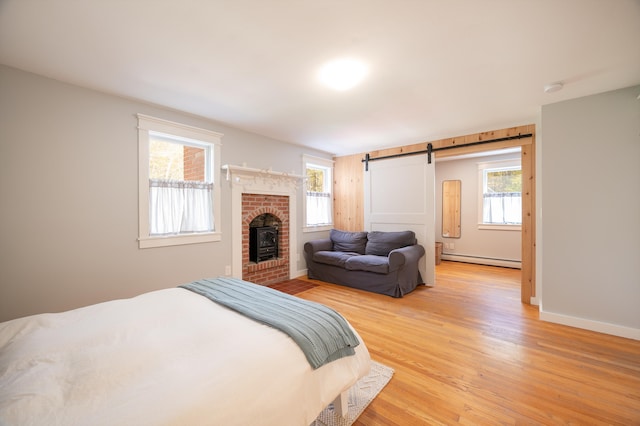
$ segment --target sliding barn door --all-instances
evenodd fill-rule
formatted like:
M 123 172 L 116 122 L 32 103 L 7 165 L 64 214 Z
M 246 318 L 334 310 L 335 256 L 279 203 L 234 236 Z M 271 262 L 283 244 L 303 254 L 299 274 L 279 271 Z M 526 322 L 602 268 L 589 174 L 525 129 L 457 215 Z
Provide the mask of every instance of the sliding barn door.
M 428 165 L 426 155 L 413 155 L 402 157 L 377 160 L 368 163 L 368 171 L 364 171 L 364 211 L 365 229 L 369 231 L 394 231 L 411 230 L 415 232 L 418 243 L 424 246 L 426 253 L 420 262 L 420 271 L 425 283 L 430 286 L 435 285 L 435 174 L 434 161 Z

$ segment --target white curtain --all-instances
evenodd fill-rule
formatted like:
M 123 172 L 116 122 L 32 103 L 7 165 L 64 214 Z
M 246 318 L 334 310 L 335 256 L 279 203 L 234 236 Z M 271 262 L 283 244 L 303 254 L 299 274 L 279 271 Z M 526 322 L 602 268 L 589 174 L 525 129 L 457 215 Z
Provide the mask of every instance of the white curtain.
M 306 204 L 307 226 L 327 225 L 332 223 L 332 211 L 331 194 L 329 193 L 307 191 Z
M 213 231 L 213 218 L 212 199 L 213 183 L 154 179 L 149 179 L 149 205 L 150 235 L 173 235 L 187 233 L 209 232 Z
M 522 224 L 522 200 L 521 193 L 484 193 L 483 219 L 483 223 L 490 224 Z

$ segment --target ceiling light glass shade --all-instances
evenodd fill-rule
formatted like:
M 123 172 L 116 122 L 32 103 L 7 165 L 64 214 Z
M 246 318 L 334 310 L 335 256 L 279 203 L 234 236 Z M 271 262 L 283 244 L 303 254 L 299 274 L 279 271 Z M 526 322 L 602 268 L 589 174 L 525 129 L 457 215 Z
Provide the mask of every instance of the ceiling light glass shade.
M 367 66 L 362 62 L 352 59 L 338 59 L 325 64 L 320 70 L 318 74 L 319 80 L 325 85 L 335 90 L 342 91 L 347 90 L 355 86 L 362 81 L 368 72 Z

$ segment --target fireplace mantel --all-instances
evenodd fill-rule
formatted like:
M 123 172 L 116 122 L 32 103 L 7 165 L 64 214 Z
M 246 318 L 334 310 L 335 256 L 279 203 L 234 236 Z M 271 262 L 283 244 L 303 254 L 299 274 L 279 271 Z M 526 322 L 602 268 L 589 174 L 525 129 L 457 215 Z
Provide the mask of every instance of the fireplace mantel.
M 242 262 L 242 237 L 243 233 L 242 202 L 242 194 L 250 194 L 281 195 L 289 197 L 289 277 L 293 279 L 296 275 L 298 254 L 297 243 L 297 197 L 298 191 L 305 182 L 305 177 L 291 173 L 277 172 L 270 169 L 259 169 L 233 165 L 223 165 L 222 169 L 226 172 L 226 179 L 230 185 L 232 197 L 231 207 L 232 213 L 232 276 L 241 279 L 243 267 Z
M 232 182 L 233 185 L 265 186 L 292 186 L 296 188 L 305 181 L 306 177 L 301 175 L 290 173 L 273 171 L 272 169 L 262 169 L 250 168 L 245 166 L 229 165 L 223 165 L 222 168 L 226 173 L 226 180 Z

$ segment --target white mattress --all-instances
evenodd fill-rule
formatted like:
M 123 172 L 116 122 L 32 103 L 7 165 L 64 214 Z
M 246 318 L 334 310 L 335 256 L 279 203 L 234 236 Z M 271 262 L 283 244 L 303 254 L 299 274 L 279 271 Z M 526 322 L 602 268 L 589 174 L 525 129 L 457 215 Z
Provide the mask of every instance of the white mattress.
M 356 347 L 356 355 L 344 358 L 313 371 L 302 352 L 290 338 L 281 332 L 248 319 L 185 289 L 175 288 L 148 293 L 131 299 L 112 301 L 58 314 L 42 314 L 0 323 L 0 425 L 251 425 L 309 425 L 326 405 L 369 371 L 370 357 L 364 342 Z

